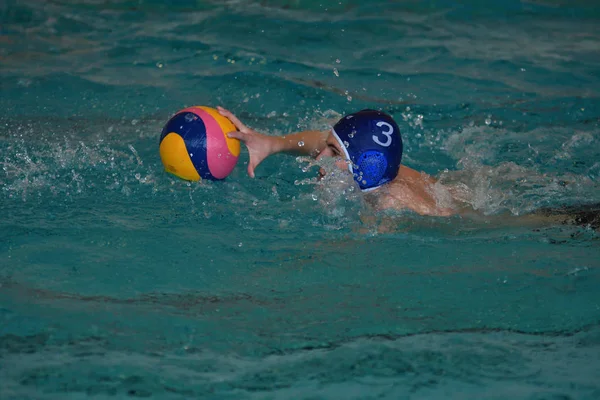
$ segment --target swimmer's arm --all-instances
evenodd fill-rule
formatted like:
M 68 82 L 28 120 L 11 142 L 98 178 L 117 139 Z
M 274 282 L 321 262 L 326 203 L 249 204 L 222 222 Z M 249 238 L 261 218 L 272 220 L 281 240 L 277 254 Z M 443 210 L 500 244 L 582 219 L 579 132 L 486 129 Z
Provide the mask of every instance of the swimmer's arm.
M 307 155 L 315 157 L 326 147 L 326 140 L 328 135 L 328 131 L 303 131 L 280 137 L 270 137 L 273 141 L 274 153 L 282 152 L 299 155 Z
M 235 125 L 238 130 L 228 133 L 229 137 L 238 139 L 244 143 L 248 149 L 250 158 L 248 165 L 248 173 L 250 177 L 255 177 L 254 170 L 264 159 L 271 155 L 278 153 L 287 153 L 301 155 L 307 155 L 315 157 L 326 145 L 327 132 L 317 131 L 306 131 L 295 133 L 281 137 L 265 135 L 255 131 L 245 125 L 231 112 L 221 107 L 217 107 L 220 114 L 226 117 Z

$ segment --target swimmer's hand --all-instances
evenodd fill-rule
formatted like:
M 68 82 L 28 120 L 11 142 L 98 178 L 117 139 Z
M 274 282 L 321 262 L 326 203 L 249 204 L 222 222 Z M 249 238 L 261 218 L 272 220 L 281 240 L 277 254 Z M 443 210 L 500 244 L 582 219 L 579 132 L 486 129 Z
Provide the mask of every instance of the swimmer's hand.
M 237 139 L 244 142 L 249 152 L 248 174 L 251 178 L 255 177 L 255 169 L 264 159 L 278 151 L 278 142 L 277 138 L 259 133 L 243 124 L 235 115 L 228 110 L 219 106 L 217 109 L 219 113 L 227 118 L 235 125 L 238 130 L 226 133 L 228 137 Z

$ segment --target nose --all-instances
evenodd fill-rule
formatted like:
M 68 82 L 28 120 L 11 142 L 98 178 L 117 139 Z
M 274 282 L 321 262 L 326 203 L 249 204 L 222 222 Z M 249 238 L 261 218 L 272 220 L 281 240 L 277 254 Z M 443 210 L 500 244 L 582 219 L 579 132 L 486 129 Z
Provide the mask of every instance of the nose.
M 323 149 L 316 157 L 316 159 L 318 162 L 321 158 L 325 156 L 325 151 L 326 153 L 327 149 Z
M 326 147 L 317 155 L 316 160 L 318 161 L 322 159 L 323 157 L 327 157 L 331 156 L 330 151 L 328 147 Z M 322 179 L 326 174 L 326 170 L 321 167 L 318 172 L 318 179 Z

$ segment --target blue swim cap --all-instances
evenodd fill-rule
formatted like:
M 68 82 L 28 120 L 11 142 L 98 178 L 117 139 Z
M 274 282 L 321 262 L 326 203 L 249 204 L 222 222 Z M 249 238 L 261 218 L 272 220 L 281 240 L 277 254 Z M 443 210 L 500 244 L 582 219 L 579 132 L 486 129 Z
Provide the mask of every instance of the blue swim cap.
M 393 118 L 387 114 L 379 111 L 367 109 L 344 117 L 333 126 L 332 133 L 339 143 L 349 161 L 349 169 L 361 190 L 366 191 L 374 189 L 392 180 L 397 176 L 401 161 L 403 146 L 399 128 Z

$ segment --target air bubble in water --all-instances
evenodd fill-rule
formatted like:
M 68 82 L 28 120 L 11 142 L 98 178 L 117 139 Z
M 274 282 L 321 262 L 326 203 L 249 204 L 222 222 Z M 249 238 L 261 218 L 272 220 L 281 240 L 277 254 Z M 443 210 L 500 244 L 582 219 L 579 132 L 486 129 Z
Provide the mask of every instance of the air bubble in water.
M 353 138 L 356 133 L 355 129 L 354 131 L 353 129 L 350 134 L 348 136 L 349 138 Z
M 348 148 L 349 146 L 349 142 L 345 141 L 343 143 L 344 147 Z
M 334 67 L 333 72 L 336 77 L 339 77 L 339 73 L 336 67 L 335 69 Z
M 304 141 L 299 141 L 298 144 L 299 147 L 303 147 L 305 145 Z
M 314 201 L 317 201 L 318 199 L 318 197 L 314 194 L 311 195 L 311 196 Z
M 191 122 L 196 119 L 194 114 L 192 113 L 187 113 L 184 118 L 187 122 Z
M 491 124 L 491 120 L 488 115 L 488 118 L 485 119 L 485 123 L 486 125 L 490 125 Z

